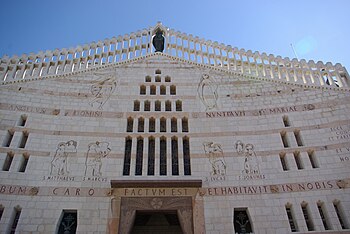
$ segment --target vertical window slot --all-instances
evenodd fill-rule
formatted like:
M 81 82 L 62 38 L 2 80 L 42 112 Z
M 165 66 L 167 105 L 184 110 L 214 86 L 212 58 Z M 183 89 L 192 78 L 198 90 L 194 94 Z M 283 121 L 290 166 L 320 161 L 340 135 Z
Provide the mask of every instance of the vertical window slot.
M 13 160 L 14 154 L 12 152 L 8 152 L 6 156 L 6 158 L 4 162 L 2 170 L 5 171 L 9 171 L 10 168 Z
M 134 121 L 132 117 L 129 117 L 127 120 L 127 132 L 133 132 L 133 123 Z
M 183 139 L 183 149 L 184 165 L 184 174 L 187 175 L 191 175 L 191 168 L 190 151 L 190 147 L 189 138 L 185 136 Z
M 153 137 L 149 137 L 148 144 L 148 168 L 147 175 L 154 175 L 155 161 L 155 139 Z
M 29 159 L 29 155 L 27 154 L 23 154 L 22 157 L 20 165 L 19 172 L 25 172 Z
M 302 211 L 304 218 L 305 221 L 307 226 L 308 231 L 314 231 L 314 227 L 311 216 L 310 217 L 309 207 L 308 209 L 308 204 L 306 203 L 302 203 L 301 206 Z
M 286 158 L 286 153 L 280 153 L 279 155 L 282 167 L 284 171 L 288 171 L 288 168 Z
M 132 142 L 132 138 L 128 137 L 125 140 L 125 147 L 124 160 L 123 171 L 123 175 L 129 175 L 130 173 L 131 154 Z
M 160 175 L 167 175 L 167 161 L 166 154 L 167 156 L 166 147 L 167 149 L 166 143 L 166 139 L 165 137 L 161 137 L 160 140 Z
M 140 102 L 137 100 L 135 100 L 134 103 L 134 111 L 140 111 Z
M 290 127 L 290 124 L 288 116 L 283 116 L 282 119 L 283 117 L 283 122 L 285 127 Z
M 284 148 L 288 148 L 289 146 L 288 139 L 287 141 L 287 136 L 285 131 L 282 131 L 280 134 Z
M 317 168 L 319 167 L 316 159 L 314 151 L 309 151 L 307 152 L 308 156 L 308 157 L 310 161 L 312 168 Z
M 140 117 L 138 120 L 138 132 L 144 132 L 144 118 Z
M 183 119 L 182 117 L 182 132 L 188 132 L 188 128 L 189 130 L 188 125 L 188 120 L 185 116 Z
M 166 132 L 166 120 L 163 116 L 160 120 L 160 132 Z
M 143 157 L 143 139 L 144 138 L 140 137 L 137 140 L 137 145 L 136 156 L 136 160 L 135 175 L 142 175 L 142 171 Z
M 329 221 L 326 215 L 325 214 L 324 204 L 321 202 L 320 201 L 317 205 L 318 211 L 320 215 L 323 225 L 326 231 L 327 230 L 331 230 L 329 223 Z
M 14 234 L 16 233 L 16 229 L 18 224 L 21 213 L 21 209 L 20 207 L 16 207 L 15 206 L 14 211 L 10 224 L 11 222 L 10 230 L 9 234 Z
M 4 140 L 3 143 L 3 147 L 9 147 L 13 138 L 14 132 L 10 130 L 8 130 Z
M 155 132 L 155 120 L 152 116 L 149 120 L 149 132 Z
M 179 175 L 178 158 L 178 141 L 176 137 L 172 137 L 171 143 L 172 155 L 172 175 Z
M 19 148 L 25 148 L 26 144 L 28 139 L 29 133 L 25 132 L 22 132 L 22 134 L 19 145 Z
M 294 157 L 298 170 L 299 170 L 303 169 L 303 165 L 301 160 L 300 153 L 299 151 L 296 151 L 293 153 Z
M 294 133 L 295 138 L 298 146 L 300 147 L 303 146 L 303 142 L 301 138 L 300 131 L 301 130 L 295 130 Z
M 285 207 L 289 223 L 291 231 L 293 232 L 297 232 L 298 230 L 294 217 L 294 214 L 292 210 L 292 206 L 290 205 L 286 205 L 286 207 Z
M 345 216 L 339 201 L 334 201 L 333 204 L 335 210 L 337 215 L 337 217 L 342 228 L 343 229 L 349 229 L 349 226 L 347 222 L 346 224 L 346 221 Z

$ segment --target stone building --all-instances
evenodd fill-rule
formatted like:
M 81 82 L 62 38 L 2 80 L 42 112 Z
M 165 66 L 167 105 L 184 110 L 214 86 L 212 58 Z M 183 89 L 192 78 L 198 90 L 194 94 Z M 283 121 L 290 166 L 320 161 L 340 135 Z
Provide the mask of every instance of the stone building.
M 350 233 L 350 221 L 350 91 L 349 76 L 345 68 L 339 64 L 326 63 L 292 59 L 234 48 L 175 31 L 159 23 L 152 27 L 122 36 L 72 48 L 19 56 L 1 58 L 0 114 L 0 233 L 7 233 L 205 233 L 316 233 Z

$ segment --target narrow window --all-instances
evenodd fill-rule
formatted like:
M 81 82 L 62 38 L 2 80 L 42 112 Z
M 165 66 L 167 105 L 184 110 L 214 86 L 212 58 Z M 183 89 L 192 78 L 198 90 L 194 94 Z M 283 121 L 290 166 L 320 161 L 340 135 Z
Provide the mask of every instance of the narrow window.
M 144 118 L 140 117 L 138 120 L 138 132 L 144 132 Z
M 339 221 L 342 228 L 343 229 L 347 229 L 349 228 L 347 223 L 346 222 L 345 216 L 339 201 L 334 201 L 333 204 L 334 207 Z
M 166 139 L 165 137 L 161 137 L 160 140 L 160 175 L 166 175 L 167 173 L 167 169 L 166 148 Z
M 285 131 L 284 131 L 280 133 L 283 145 L 285 148 L 288 148 L 289 146 L 286 133 Z
M 156 86 L 152 85 L 151 87 L 150 85 L 150 95 L 156 95 Z
M 165 103 L 165 111 L 171 111 L 171 101 L 167 100 Z
M 298 231 L 296 223 L 294 218 L 294 214 L 292 210 L 292 206 L 290 205 L 286 205 L 285 207 L 289 223 L 290 227 L 292 232 L 296 232 Z
M 317 205 L 318 209 L 323 225 L 326 231 L 327 230 L 331 230 L 329 223 L 329 221 L 325 214 L 325 211 L 323 202 L 318 202 Z
M 172 175 L 179 175 L 178 158 L 178 141 L 176 137 L 172 137 L 171 144 L 172 154 L 171 152 L 172 158 Z
M 313 151 L 309 151 L 307 152 L 308 156 L 309 159 L 311 164 L 312 168 L 318 168 L 318 164 L 316 159 L 314 151 L 312 150 Z
M 283 122 L 285 127 L 290 127 L 290 124 L 288 116 L 283 116 Z
M 135 100 L 134 103 L 134 111 L 140 111 L 140 102 L 137 100 Z
M 150 111 L 150 105 L 151 105 L 149 100 L 146 100 L 144 103 L 144 111 Z
M 160 132 L 166 132 L 166 118 L 162 117 L 160 120 Z
M 151 77 L 150 76 L 146 76 L 145 78 L 145 82 L 151 82 Z
M 189 138 L 185 136 L 183 139 L 183 149 L 184 165 L 184 174 L 187 175 L 191 175 L 191 170 L 190 153 L 190 147 Z
M 300 130 L 295 130 L 294 133 L 295 138 L 298 146 L 301 147 L 299 146 L 303 146 L 303 142 L 300 135 Z
M 162 85 L 160 87 L 160 95 L 166 95 L 166 86 Z
M 18 147 L 21 148 L 25 148 L 28 138 L 29 134 L 26 132 L 22 132 L 22 134 L 19 145 Z
M 23 154 L 22 157 L 19 169 L 19 172 L 25 172 L 29 159 L 29 155 L 27 154 Z
M 149 132 L 155 132 L 155 120 L 152 116 L 149 120 Z
M 308 231 L 314 231 L 314 226 L 312 221 L 312 217 L 311 219 L 309 209 L 308 207 L 308 204 L 306 203 L 302 203 L 301 206 L 302 212 L 308 229 Z
M 279 154 L 280 159 L 283 170 L 286 171 L 288 170 L 286 159 L 286 153 L 283 152 Z
M 235 233 L 253 233 L 253 231 L 251 223 L 248 215 L 247 208 L 235 208 L 234 211 L 233 223 L 235 231 Z
M 143 157 L 143 139 L 144 138 L 140 137 L 137 140 L 137 145 L 136 156 L 136 160 L 135 175 L 142 175 L 142 171 Z
M 155 74 L 161 74 L 161 70 L 157 69 L 155 72 Z
M 296 151 L 293 153 L 294 157 L 298 170 L 304 169 L 303 168 L 302 162 L 300 156 L 300 152 L 298 151 Z
M 10 130 L 8 130 L 3 143 L 3 147 L 9 147 L 13 138 L 14 132 Z
M 133 123 L 134 121 L 132 117 L 129 117 L 127 120 L 127 132 L 133 132 Z
M 2 170 L 5 171 L 9 171 L 10 168 L 13 160 L 14 154 L 12 152 L 8 152 L 5 160 L 3 166 Z
M 132 140 L 130 137 L 127 137 L 125 140 L 125 149 L 124 160 L 123 171 L 123 175 L 129 175 L 130 173 L 131 154 Z
M 182 132 L 188 132 L 188 120 L 185 116 L 183 119 L 182 117 Z
M 77 210 L 63 210 L 60 218 L 58 228 L 58 232 L 56 233 L 76 233 L 76 231 L 78 223 L 77 214 Z
M 1 221 L 4 210 L 4 208 L 1 204 L 0 206 L 0 221 Z
M 167 76 L 165 78 L 165 82 L 171 82 L 171 77 Z
M 155 139 L 153 137 L 149 137 L 148 144 L 148 168 L 147 175 L 154 175 L 155 161 Z
M 158 99 L 155 103 L 155 111 L 161 111 L 161 103 Z
M 171 85 L 170 88 L 170 95 L 176 95 L 176 86 L 175 85 Z
M 171 132 L 177 132 L 177 119 L 173 117 L 171 120 Z
M 176 111 L 182 111 L 182 101 L 178 100 L 176 102 Z
M 159 76 L 155 76 L 155 82 L 161 82 L 161 77 Z
M 146 95 L 146 86 L 145 85 L 141 85 L 140 88 L 140 95 Z
M 27 116 L 26 115 L 22 115 L 19 120 L 17 124 L 17 126 L 19 126 L 24 127 L 26 123 L 27 119 Z
M 15 207 L 14 210 L 13 217 L 12 215 L 11 221 L 10 234 L 14 234 L 16 233 L 16 229 L 18 224 L 21 213 L 21 208 L 19 207 Z

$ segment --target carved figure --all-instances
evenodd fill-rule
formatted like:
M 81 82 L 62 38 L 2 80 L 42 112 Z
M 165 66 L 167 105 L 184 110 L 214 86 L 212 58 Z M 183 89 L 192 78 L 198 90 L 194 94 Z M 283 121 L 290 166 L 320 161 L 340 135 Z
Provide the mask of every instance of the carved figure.
M 108 155 L 111 150 L 108 146 L 109 146 L 109 142 L 98 142 L 98 141 L 94 143 L 90 143 L 88 146 L 88 151 L 86 156 L 85 167 L 85 176 L 92 176 L 101 177 L 102 175 L 101 169 L 102 167 L 102 158 L 104 158 Z
M 204 150 L 206 154 L 208 157 L 210 164 L 211 162 L 212 168 L 211 175 L 215 175 L 213 176 L 220 175 L 225 175 L 226 173 L 226 163 L 223 156 L 223 151 L 220 144 L 211 142 L 204 142 L 203 144 Z
M 72 140 L 68 141 L 59 143 L 56 150 L 55 154 L 51 162 L 51 167 L 50 174 L 65 175 L 69 174 L 68 167 L 67 169 L 68 162 L 67 162 L 69 154 L 70 153 L 75 153 L 76 151 L 77 142 Z
M 203 74 L 198 85 L 197 92 L 200 99 L 205 106 L 207 111 L 216 108 L 217 106 L 218 94 L 217 92 L 218 86 L 212 78 L 207 74 Z
M 256 154 L 254 150 L 254 146 L 253 145 L 249 143 L 245 145 L 242 141 L 238 140 L 235 144 L 235 148 L 238 154 L 240 155 L 244 154 L 245 157 L 244 162 L 244 169 L 242 172 L 245 174 L 260 174 L 259 163 Z
M 162 31 L 158 30 L 156 33 L 156 34 L 153 38 L 152 43 L 155 48 L 155 52 L 163 52 L 164 48 L 164 38 L 162 34 L 163 34 Z
M 91 93 L 94 97 L 90 104 L 93 107 L 97 105 L 98 109 L 102 109 L 103 105 L 107 102 L 111 95 L 114 91 L 117 85 L 116 79 L 113 77 L 109 77 L 109 78 L 97 81 L 96 83 L 91 86 L 90 91 Z

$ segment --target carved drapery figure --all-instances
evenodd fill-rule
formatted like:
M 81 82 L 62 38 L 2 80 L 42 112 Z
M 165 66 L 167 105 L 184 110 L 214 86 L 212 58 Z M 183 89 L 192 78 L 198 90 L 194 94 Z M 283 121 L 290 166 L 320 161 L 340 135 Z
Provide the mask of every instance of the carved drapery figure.
M 164 48 L 164 43 L 165 39 L 164 39 L 162 31 L 158 30 L 156 33 L 156 34 L 153 38 L 152 42 L 154 47 L 155 47 L 155 52 L 163 52 Z

